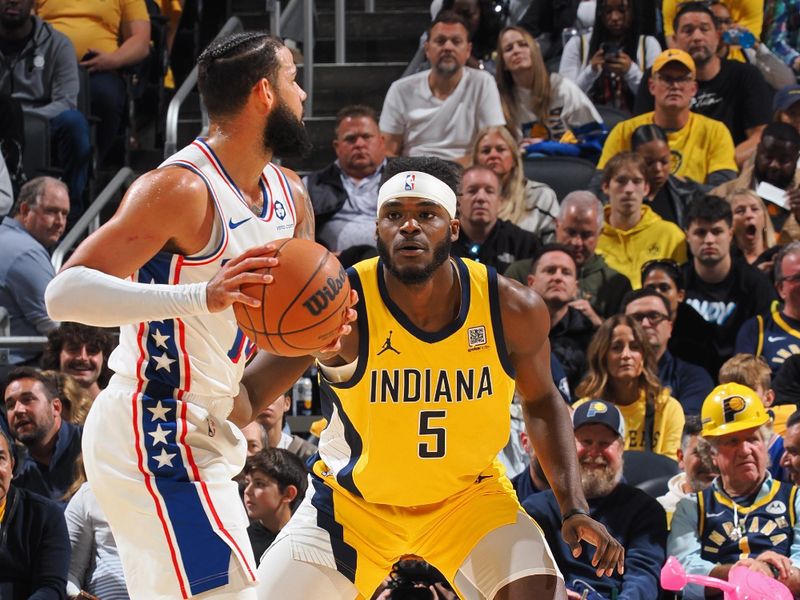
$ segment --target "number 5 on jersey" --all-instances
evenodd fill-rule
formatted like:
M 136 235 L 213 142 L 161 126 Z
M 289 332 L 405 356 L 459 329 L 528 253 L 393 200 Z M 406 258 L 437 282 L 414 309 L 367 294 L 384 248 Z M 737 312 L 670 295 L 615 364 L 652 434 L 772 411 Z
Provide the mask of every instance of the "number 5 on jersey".
M 418 446 L 418 453 L 421 458 L 441 458 L 445 456 L 446 440 L 446 428 L 439 426 L 435 426 L 437 420 L 446 418 L 446 410 L 428 410 L 419 412 L 419 436 L 428 436 L 426 441 L 420 442 Z

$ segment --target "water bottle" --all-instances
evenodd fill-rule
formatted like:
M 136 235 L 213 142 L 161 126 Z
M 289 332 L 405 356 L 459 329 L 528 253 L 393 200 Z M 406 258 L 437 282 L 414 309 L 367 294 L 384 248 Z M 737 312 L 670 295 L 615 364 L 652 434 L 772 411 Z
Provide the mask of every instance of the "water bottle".
M 304 376 L 297 380 L 293 387 L 294 415 L 307 416 L 312 414 L 313 384 L 311 378 Z

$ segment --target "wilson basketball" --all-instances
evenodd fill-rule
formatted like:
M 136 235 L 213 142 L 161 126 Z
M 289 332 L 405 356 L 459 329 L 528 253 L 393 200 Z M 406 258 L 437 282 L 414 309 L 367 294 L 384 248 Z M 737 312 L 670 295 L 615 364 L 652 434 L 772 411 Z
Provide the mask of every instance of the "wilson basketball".
M 333 340 L 345 318 L 350 291 L 349 281 L 344 269 L 335 256 L 322 246 L 312 241 L 296 238 L 286 238 L 275 241 L 279 263 L 276 267 L 266 270 L 275 278 L 271 284 L 248 284 L 241 287 L 243 293 L 261 300 L 261 307 L 255 308 L 239 303 L 232 304 L 240 329 L 260 348 L 271 353 L 284 356 L 302 356 L 327 345 Z

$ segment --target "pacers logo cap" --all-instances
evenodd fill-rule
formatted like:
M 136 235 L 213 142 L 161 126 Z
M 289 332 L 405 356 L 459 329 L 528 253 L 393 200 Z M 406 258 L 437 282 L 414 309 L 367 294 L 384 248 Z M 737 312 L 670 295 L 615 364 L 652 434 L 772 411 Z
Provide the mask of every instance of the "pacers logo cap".
M 625 436 L 625 429 L 624 420 L 620 412 L 616 406 L 601 400 L 593 399 L 578 406 L 573 414 L 573 429 L 576 430 L 581 426 L 588 424 L 599 423 L 607 426 L 621 437 Z

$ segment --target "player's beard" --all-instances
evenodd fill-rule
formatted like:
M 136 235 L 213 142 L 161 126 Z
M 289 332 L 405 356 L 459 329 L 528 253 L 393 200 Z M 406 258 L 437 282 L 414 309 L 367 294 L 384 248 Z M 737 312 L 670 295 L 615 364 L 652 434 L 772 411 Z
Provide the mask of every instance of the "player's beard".
M 286 103 L 281 99 L 277 105 L 270 114 L 265 125 L 263 139 L 265 150 L 283 158 L 293 157 L 304 158 L 309 154 L 313 147 L 303 122 L 294 115 Z
M 391 274 L 403 283 L 411 285 L 424 283 L 430 279 L 437 268 L 443 264 L 449 257 L 452 243 L 448 234 L 440 244 L 435 247 L 432 260 L 429 264 L 420 267 L 412 266 L 408 266 L 401 269 L 393 264 L 386 244 L 378 236 L 377 243 L 377 248 L 379 256 Z

